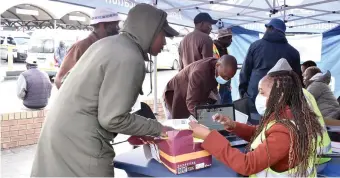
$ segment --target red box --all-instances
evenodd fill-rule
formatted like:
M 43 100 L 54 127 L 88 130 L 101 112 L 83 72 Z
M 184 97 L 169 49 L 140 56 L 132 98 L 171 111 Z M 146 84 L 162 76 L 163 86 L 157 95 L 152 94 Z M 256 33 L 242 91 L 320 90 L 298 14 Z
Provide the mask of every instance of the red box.
M 212 156 L 206 151 L 201 147 L 202 140 L 196 139 L 193 138 L 192 130 L 176 130 L 174 131 L 168 131 L 168 138 L 164 140 L 157 140 L 154 145 L 149 145 L 151 150 L 152 157 L 156 159 L 156 160 L 160 162 L 172 172 L 175 174 L 180 174 L 208 167 L 210 167 L 212 163 Z

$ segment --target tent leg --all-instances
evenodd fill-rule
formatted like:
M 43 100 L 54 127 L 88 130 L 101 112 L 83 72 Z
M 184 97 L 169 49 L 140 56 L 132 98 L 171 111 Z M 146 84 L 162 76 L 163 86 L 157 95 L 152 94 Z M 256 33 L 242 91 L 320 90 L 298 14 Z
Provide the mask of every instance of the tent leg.
M 153 111 L 156 116 L 158 112 L 157 108 L 158 110 L 157 94 L 157 87 L 158 89 L 157 84 L 157 56 L 154 56 L 154 64 L 153 62 L 154 66 L 153 70 L 154 74 L 154 84 L 153 82 L 154 90 L 154 111 Z M 158 0 L 154 0 L 156 1 L 153 1 L 153 6 L 157 8 L 157 6 Z
M 55 19 L 54 21 L 54 30 L 55 30 L 57 25 L 57 21 Z
M 286 0 L 284 0 L 284 5 L 283 9 L 284 7 L 284 13 L 283 20 L 285 23 L 286 19 Z
M 154 112 L 156 116 L 158 112 L 157 108 L 158 109 L 157 103 L 158 105 L 157 98 L 157 87 L 158 89 L 157 84 L 157 58 L 155 55 L 153 62 L 154 67 L 153 70 L 153 76 L 154 74 L 153 80 L 153 84 L 154 88 L 153 93 L 154 91 Z

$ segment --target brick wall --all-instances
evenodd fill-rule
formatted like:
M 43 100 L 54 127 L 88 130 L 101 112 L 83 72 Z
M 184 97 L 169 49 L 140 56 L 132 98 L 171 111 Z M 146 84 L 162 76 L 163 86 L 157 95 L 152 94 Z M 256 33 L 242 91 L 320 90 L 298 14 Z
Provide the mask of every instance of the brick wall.
M 6 149 L 21 146 L 29 145 L 37 143 L 45 116 L 47 113 L 47 111 L 41 110 L 39 111 L 25 111 L 13 113 L 5 113 L 1 114 L 0 123 L 1 121 L 1 149 Z
M 157 113 L 156 117 L 158 120 L 162 120 L 165 119 L 165 116 L 162 104 L 160 99 L 158 99 L 157 102 Z M 154 111 L 154 101 L 152 100 L 148 100 L 144 101 L 141 102 L 144 102 L 150 106 L 153 111 Z
M 1 114 L 0 120 L 1 128 L 1 149 L 7 149 L 16 147 L 29 145 L 36 144 L 38 140 L 44 119 L 47 114 L 47 110 L 42 110 L 38 111 L 24 111 L 12 113 L 5 113 Z M 158 115 L 156 116 L 158 120 L 164 119 L 164 112 L 160 100 L 158 100 Z M 142 101 L 150 106 L 153 111 L 153 100 Z

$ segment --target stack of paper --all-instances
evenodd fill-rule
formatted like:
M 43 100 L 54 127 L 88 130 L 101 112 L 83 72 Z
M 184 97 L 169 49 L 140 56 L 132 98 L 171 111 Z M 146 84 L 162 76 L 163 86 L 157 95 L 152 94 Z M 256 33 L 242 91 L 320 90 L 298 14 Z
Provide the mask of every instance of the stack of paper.
M 161 123 L 165 126 L 168 126 L 173 128 L 177 130 L 185 130 L 190 129 L 189 124 L 190 120 L 189 122 L 189 119 L 171 119 L 167 120 Z
M 332 152 L 339 153 L 340 153 L 340 142 L 331 142 L 332 150 Z

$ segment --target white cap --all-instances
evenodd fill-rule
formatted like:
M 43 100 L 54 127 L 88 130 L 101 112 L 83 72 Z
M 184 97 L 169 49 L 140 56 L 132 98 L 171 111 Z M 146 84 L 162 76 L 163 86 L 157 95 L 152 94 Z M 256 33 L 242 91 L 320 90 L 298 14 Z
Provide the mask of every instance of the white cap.
M 33 57 L 27 57 L 25 62 L 28 64 L 37 65 L 37 59 Z
M 119 17 L 118 13 L 117 13 L 110 8 L 96 8 L 91 18 L 90 26 L 91 25 L 92 25 L 103 22 L 111 22 L 120 21 L 122 20 L 121 17 Z
M 281 58 L 270 71 L 269 70 L 267 74 L 274 72 L 281 71 L 292 71 L 292 69 L 288 62 L 285 58 Z

